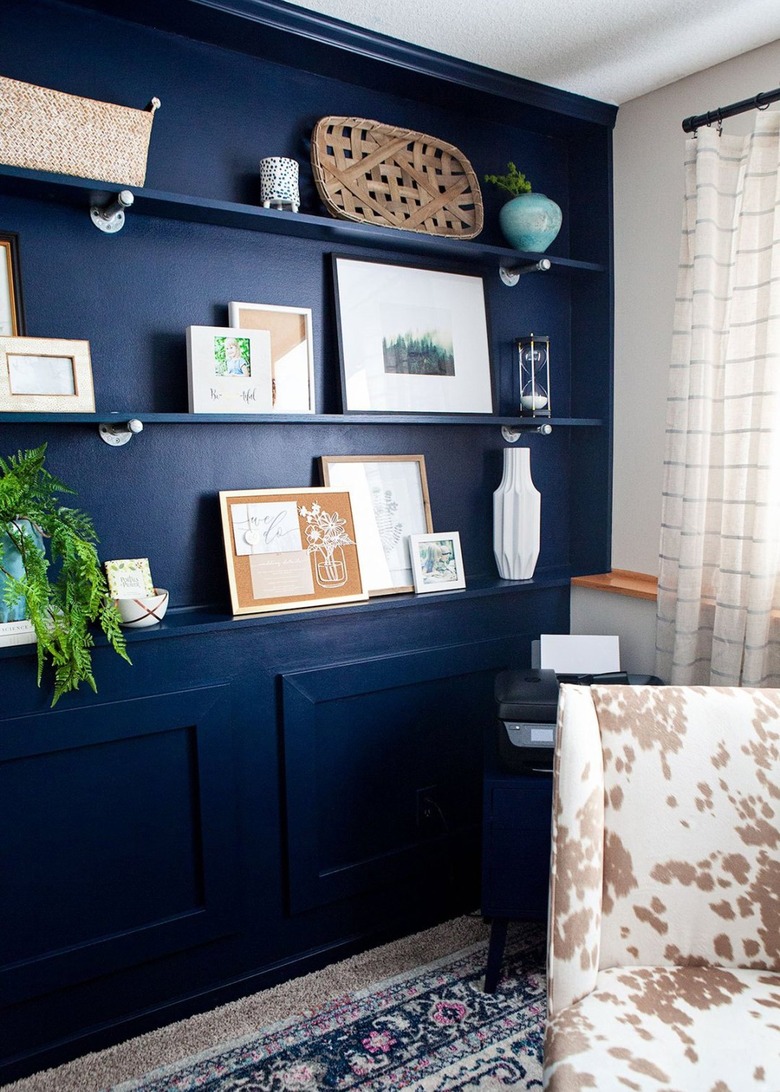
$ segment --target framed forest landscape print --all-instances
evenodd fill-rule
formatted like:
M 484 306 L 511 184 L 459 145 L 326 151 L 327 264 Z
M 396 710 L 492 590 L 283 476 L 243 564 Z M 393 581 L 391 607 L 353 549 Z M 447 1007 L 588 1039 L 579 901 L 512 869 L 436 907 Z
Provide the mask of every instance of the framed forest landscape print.
M 222 491 L 219 495 L 232 608 L 236 615 L 345 603 L 368 598 L 362 582 L 350 496 L 347 491 L 312 487 L 300 490 L 279 490 L 273 489 Z
M 320 459 L 323 483 L 327 486 L 348 490 L 351 497 L 364 583 L 370 596 L 375 596 L 414 591 L 408 546 L 409 535 L 433 531 L 424 457 L 420 455 L 361 456 L 324 456 Z
M 456 274 L 403 265 L 333 256 L 344 413 L 492 414 L 493 402 L 484 284 L 480 276 Z

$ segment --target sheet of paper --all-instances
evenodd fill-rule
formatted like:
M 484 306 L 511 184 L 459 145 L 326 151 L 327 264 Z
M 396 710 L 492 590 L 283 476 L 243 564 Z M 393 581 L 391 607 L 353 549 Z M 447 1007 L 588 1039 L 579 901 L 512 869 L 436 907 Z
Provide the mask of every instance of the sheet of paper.
M 306 550 L 299 551 L 255 554 L 250 557 L 250 572 L 253 599 L 259 600 L 296 596 L 311 596 L 314 590 L 310 556 Z
M 560 674 L 589 674 L 620 671 L 619 637 L 602 635 L 577 635 L 541 634 L 540 665 L 542 669 L 551 669 Z

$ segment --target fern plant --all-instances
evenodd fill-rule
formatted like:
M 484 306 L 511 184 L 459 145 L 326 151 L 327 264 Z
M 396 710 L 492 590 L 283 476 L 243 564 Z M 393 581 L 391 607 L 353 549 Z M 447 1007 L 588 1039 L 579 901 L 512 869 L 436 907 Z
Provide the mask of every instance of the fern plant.
M 84 681 L 96 692 L 91 653 L 94 643 L 90 625 L 97 622 L 113 649 L 129 663 L 118 611 L 110 596 L 95 544 L 98 540 L 89 516 L 78 509 L 61 504 L 60 494 L 75 494 L 44 467 L 46 444 L 0 461 L 0 532 L 4 529 L 23 561 L 21 570 L 2 564 L 5 555 L 0 551 L 0 572 L 4 578 L 3 602 L 10 611 L 26 601 L 26 615 L 36 634 L 38 663 L 37 681 L 40 686 L 45 663 L 50 662 L 54 670 L 53 706 L 65 692 L 77 689 Z M 29 523 L 49 542 L 48 555 L 29 528 Z

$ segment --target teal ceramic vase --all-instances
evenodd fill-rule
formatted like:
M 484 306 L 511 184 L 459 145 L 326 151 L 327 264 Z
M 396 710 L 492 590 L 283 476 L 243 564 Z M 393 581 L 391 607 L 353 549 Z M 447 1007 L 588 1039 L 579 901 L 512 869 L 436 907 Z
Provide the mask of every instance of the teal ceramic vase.
M 6 530 L 0 528 L 0 622 L 4 623 L 23 620 L 27 618 L 25 597 L 18 598 L 10 607 L 6 601 L 5 594 L 8 581 L 8 574 L 15 579 L 21 579 L 24 574 L 23 559 Z M 37 528 L 25 519 L 18 519 L 17 524 L 23 527 L 38 549 L 43 553 L 44 547 L 43 540 Z
M 560 207 L 552 200 L 540 193 L 530 192 L 511 198 L 501 209 L 499 215 L 500 226 L 504 236 L 511 246 L 520 251 L 543 253 L 556 237 L 560 230 L 562 222 L 562 213 Z

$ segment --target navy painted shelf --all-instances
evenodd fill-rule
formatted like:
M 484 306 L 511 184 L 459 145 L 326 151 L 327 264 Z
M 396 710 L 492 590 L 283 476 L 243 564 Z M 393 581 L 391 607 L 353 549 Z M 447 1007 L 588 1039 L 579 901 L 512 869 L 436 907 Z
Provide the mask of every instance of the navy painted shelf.
M 514 581 L 491 577 L 476 577 L 468 580 L 466 589 L 421 594 L 407 593 L 372 597 L 364 601 L 330 606 L 276 611 L 236 616 L 210 605 L 171 608 L 161 623 L 147 628 L 130 628 L 122 630 L 128 642 L 185 637 L 228 629 L 295 623 L 304 614 L 308 624 L 320 620 L 324 622 L 336 612 L 340 614 L 361 614 L 432 606 L 439 603 L 468 599 L 484 599 L 509 593 L 534 592 L 544 588 L 569 587 L 573 574 L 569 569 L 537 570 L 532 579 Z M 34 653 L 35 643 L 0 646 L 0 658 Z M 99 646 L 107 644 L 102 634 L 95 631 L 95 643 Z
M 294 213 L 209 198 L 126 186 L 0 165 L 0 192 L 8 195 L 53 200 L 63 204 L 83 208 L 86 215 L 91 204 L 105 205 L 111 196 L 125 189 L 134 194 L 134 202 L 126 214 L 128 219 L 135 215 L 148 215 L 182 221 L 351 245 L 369 246 L 438 256 L 486 267 L 532 264 L 543 257 L 549 259 L 554 269 L 584 272 L 605 273 L 607 268 L 603 264 L 546 254 L 523 252 L 481 243 L 475 240 L 467 241 L 301 213 Z
M 268 414 L 264 415 L 165 413 L 126 411 L 112 411 L 89 413 L 34 413 L 0 412 L 0 423 L 118 424 L 133 419 L 149 424 L 301 424 L 408 425 L 433 425 L 504 426 L 532 430 L 546 424 L 569 427 L 598 427 L 604 423 L 600 418 L 538 418 L 461 414 L 410 414 L 400 413 L 332 414 L 312 415 Z

